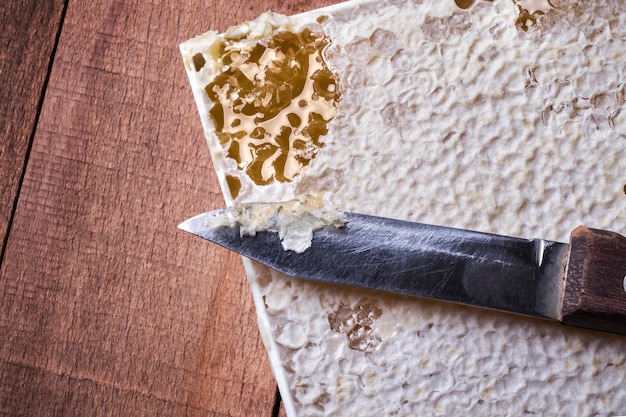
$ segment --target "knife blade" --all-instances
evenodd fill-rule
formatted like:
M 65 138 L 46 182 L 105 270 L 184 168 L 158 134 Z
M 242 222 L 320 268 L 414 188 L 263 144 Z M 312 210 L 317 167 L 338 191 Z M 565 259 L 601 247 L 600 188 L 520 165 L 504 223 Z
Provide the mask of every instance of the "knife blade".
M 616 233 L 581 226 L 573 230 L 569 244 L 540 239 L 526 239 L 345 212 L 345 227 L 328 226 L 315 231 L 310 247 L 302 253 L 286 250 L 282 247 L 278 233 L 265 231 L 252 236 L 242 235 L 239 224 L 214 228 L 207 225 L 207 219 L 221 215 L 223 209 L 196 216 L 180 224 L 179 228 L 231 250 L 290 276 L 445 301 L 558 321 L 564 324 L 626 335 L 626 238 Z

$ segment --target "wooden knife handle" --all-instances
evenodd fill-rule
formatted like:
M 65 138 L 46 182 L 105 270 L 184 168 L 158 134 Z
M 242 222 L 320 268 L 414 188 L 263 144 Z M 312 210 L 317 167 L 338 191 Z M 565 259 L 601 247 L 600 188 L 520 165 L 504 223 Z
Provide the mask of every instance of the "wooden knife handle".
M 616 233 L 579 226 L 571 234 L 570 250 L 564 286 L 561 312 L 562 316 L 561 321 L 565 324 L 626 335 L 626 238 Z

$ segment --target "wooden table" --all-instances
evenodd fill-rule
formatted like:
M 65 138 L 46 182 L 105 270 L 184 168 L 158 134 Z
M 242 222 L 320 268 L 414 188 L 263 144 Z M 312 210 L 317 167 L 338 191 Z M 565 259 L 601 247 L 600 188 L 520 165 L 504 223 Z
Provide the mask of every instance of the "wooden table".
M 178 43 L 212 28 L 223 32 L 228 26 L 250 20 L 267 10 L 292 14 L 338 2 L 334 0 L 243 0 L 131 1 L 8 0 L 0 3 L 0 243 L 0 416 L 269 416 L 281 414 L 276 388 L 259 334 L 251 296 L 239 257 L 177 230 L 177 223 L 199 212 L 224 205 L 178 50 Z

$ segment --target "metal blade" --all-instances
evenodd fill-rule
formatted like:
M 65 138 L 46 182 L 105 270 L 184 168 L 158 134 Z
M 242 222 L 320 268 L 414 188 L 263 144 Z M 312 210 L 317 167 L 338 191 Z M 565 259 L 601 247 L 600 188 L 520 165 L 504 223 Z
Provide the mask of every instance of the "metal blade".
M 539 239 L 522 239 L 350 213 L 346 213 L 346 227 L 328 227 L 315 231 L 311 247 L 301 254 L 283 250 L 277 232 L 258 232 L 256 236 L 241 236 L 238 226 L 212 229 L 206 225 L 206 216 L 215 216 L 217 211 L 196 216 L 178 226 L 184 230 L 220 245 L 291 276 L 447 301 L 551 319 L 558 319 L 561 273 L 565 267 L 568 245 Z

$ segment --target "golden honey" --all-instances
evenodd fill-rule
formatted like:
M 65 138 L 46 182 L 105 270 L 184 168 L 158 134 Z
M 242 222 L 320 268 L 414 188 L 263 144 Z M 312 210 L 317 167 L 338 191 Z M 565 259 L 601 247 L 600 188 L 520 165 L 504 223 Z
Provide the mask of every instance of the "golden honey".
M 275 33 L 268 38 L 256 40 L 254 46 L 244 51 L 233 46 L 234 40 L 224 39 L 212 49 L 223 70 L 205 88 L 207 95 L 214 104 L 210 113 L 215 125 L 217 135 L 229 158 L 257 185 L 266 185 L 276 182 L 290 182 L 312 160 L 323 145 L 321 137 L 327 133 L 328 122 L 334 117 L 339 94 L 337 78 L 327 67 L 323 57 L 323 50 L 330 43 L 327 37 L 307 29 L 297 33 L 286 31 Z M 228 183 L 235 197 L 238 193 L 242 183 L 235 183 L 233 176 Z M 194 65 L 203 65 L 202 61 L 194 59 Z

